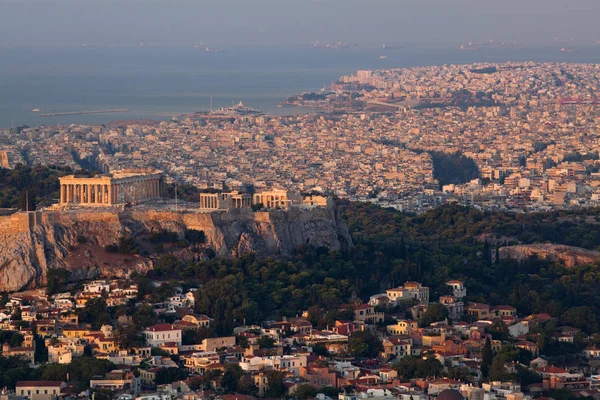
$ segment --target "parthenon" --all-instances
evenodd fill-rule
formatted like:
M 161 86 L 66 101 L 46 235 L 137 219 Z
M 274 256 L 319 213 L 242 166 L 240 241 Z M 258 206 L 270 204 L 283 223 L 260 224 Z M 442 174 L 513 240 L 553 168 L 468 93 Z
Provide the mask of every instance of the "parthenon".
M 103 174 L 93 177 L 77 175 L 64 176 L 60 178 L 60 206 L 68 206 L 101 207 L 137 202 L 160 197 L 160 182 L 163 175 L 158 171 L 142 169 L 126 169 L 107 174 Z

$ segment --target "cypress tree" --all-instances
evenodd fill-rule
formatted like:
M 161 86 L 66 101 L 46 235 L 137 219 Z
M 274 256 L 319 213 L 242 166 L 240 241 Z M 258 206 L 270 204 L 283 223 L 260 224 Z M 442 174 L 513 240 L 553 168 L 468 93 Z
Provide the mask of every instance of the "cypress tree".
M 493 359 L 493 353 L 491 345 L 490 337 L 487 337 L 485 343 L 482 354 L 481 370 L 483 378 L 487 378 L 489 373 L 489 369 L 492 363 Z

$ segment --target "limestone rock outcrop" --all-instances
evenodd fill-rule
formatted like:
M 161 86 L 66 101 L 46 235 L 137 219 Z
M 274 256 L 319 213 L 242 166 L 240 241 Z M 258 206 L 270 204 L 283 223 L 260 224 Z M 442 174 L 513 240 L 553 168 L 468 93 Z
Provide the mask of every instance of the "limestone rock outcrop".
M 572 267 L 580 265 L 591 264 L 600 261 L 600 252 L 585 249 L 578 247 L 563 245 L 545 243 L 547 244 L 538 244 L 518 245 L 502 247 L 499 250 L 500 259 L 513 259 L 523 261 L 532 257 L 536 257 L 539 259 L 554 261 L 558 261 L 564 264 L 568 267 Z
M 0 291 L 14 291 L 39 286 L 45 283 L 47 269 L 62 268 L 70 270 L 72 279 L 90 279 L 98 277 L 124 277 L 134 271 L 144 272 L 152 268 L 155 258 L 148 256 L 106 254 L 104 246 L 115 243 L 119 237 L 126 235 L 137 237 L 165 229 L 183 236 L 188 229 L 203 230 L 207 240 L 206 245 L 222 256 L 238 256 L 243 253 L 254 252 L 260 256 L 289 254 L 300 245 L 322 246 L 335 250 L 342 250 L 352 247 L 352 241 L 345 225 L 338 217 L 335 208 L 317 208 L 309 210 L 294 209 L 289 211 L 277 210 L 260 212 L 238 211 L 207 213 L 188 211 L 167 211 L 155 209 L 141 210 L 92 210 L 44 211 L 26 214 L 20 213 L 0 217 Z

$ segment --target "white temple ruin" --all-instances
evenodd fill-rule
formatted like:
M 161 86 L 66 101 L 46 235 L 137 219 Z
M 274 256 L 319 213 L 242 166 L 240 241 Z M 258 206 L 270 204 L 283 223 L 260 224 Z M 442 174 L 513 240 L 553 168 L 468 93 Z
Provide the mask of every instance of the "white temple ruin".
M 103 174 L 92 177 L 76 175 L 65 176 L 60 178 L 60 206 L 68 206 L 101 207 L 130 203 L 134 203 L 161 197 L 160 186 L 162 175 L 159 171 L 143 169 L 126 169 L 107 174 Z

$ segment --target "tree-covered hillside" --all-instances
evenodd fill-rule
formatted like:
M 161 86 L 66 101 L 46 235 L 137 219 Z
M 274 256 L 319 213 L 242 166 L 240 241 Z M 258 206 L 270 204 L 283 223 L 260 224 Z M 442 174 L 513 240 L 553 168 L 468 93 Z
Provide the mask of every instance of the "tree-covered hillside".
M 33 210 L 37 207 L 53 204 L 59 197 L 59 190 L 60 186 L 58 178 L 65 175 L 72 173 L 71 168 L 38 166 L 33 167 L 21 165 L 17 165 L 14 169 L 6 169 L 0 168 L 0 208 L 14 208 L 25 209 L 25 201 L 28 197 L 29 203 L 29 210 Z
M 215 317 L 217 332 L 225 333 L 244 320 L 248 323 L 257 323 L 267 318 L 297 315 L 306 309 L 316 326 L 325 327 L 339 318 L 349 317 L 343 305 L 362 299 L 409 280 L 417 280 L 432 288 L 434 298 L 449 291 L 445 282 L 451 279 L 464 279 L 469 293 L 468 300 L 488 303 L 492 305 L 510 304 L 518 308 L 519 314 L 546 313 L 558 318 L 560 323 L 582 328 L 585 332 L 594 333 L 600 330 L 598 318 L 600 299 L 600 267 L 594 265 L 574 268 L 539 260 L 522 263 L 511 261 L 491 262 L 495 249 L 494 236 L 504 240 L 529 242 L 556 239 L 556 242 L 597 248 L 600 225 L 595 223 L 596 210 L 583 211 L 578 215 L 571 213 L 557 213 L 525 215 L 490 213 L 448 205 L 416 217 L 366 204 L 342 201 L 339 205 L 340 216 L 346 220 L 355 244 L 354 249 L 347 254 L 304 246 L 287 258 L 272 258 L 262 259 L 249 255 L 232 260 L 217 258 L 184 262 L 172 257 L 161 260 L 150 274 L 153 279 L 182 279 L 203 284 L 203 290 L 198 292 L 196 310 Z

